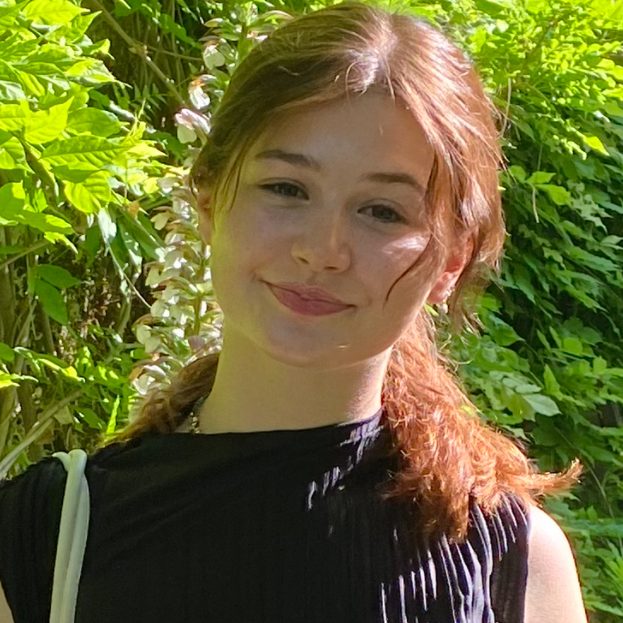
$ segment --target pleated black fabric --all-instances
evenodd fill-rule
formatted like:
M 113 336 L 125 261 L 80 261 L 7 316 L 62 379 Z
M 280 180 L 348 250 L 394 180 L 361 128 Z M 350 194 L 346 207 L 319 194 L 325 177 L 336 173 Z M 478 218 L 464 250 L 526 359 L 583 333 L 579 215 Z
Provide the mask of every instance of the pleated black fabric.
M 424 545 L 413 529 L 418 508 L 403 502 L 383 500 L 378 492 L 396 467 L 389 431 L 380 412 L 364 422 L 302 430 L 194 435 L 183 433 L 147 436 L 130 444 L 109 446 L 90 458 L 87 469 L 92 505 L 91 520 L 75 623 L 200 623 L 522 623 L 527 569 L 527 511 L 510 495 L 495 515 L 486 516 L 473 504 L 468 538 L 458 545 L 443 537 Z M 19 477 L 0 486 L 0 577 L 17 623 L 45 623 L 49 616 L 52 569 L 65 477 L 61 463 L 47 458 Z

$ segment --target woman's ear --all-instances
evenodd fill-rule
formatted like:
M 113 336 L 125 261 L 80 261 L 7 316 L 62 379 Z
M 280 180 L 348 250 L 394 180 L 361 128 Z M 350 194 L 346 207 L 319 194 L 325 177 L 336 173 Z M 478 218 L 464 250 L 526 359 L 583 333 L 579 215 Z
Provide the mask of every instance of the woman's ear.
M 473 242 L 469 239 L 460 239 L 455 241 L 456 247 L 449 254 L 442 272 L 434 283 L 429 293 L 427 300 L 428 304 L 440 304 L 445 302 L 455 288 L 459 279 L 470 259 L 473 251 Z
M 211 194 L 206 188 L 198 191 L 196 207 L 197 205 L 199 231 L 202 238 L 206 245 L 210 245 L 212 240 L 213 218 L 211 200 Z

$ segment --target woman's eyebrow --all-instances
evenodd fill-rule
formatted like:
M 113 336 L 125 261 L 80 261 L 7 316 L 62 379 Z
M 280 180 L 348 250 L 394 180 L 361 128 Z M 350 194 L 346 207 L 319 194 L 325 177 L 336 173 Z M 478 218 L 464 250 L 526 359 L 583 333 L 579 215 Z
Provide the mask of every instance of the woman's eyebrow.
M 410 174 L 406 173 L 377 172 L 364 175 L 362 178 L 369 181 L 392 184 L 404 184 L 409 186 L 416 190 L 419 193 L 423 195 L 426 193 L 426 189 L 415 177 Z
M 320 171 L 321 167 L 318 161 L 313 158 L 312 157 L 297 153 L 289 152 L 279 149 L 268 149 L 256 154 L 255 159 L 274 159 L 281 160 L 296 166 L 302 166 Z
M 256 160 L 271 159 L 279 160 L 295 166 L 300 166 L 318 171 L 322 169 L 320 163 L 313 157 L 298 153 L 290 152 L 279 149 L 269 149 L 260 152 L 254 156 Z M 426 191 L 425 187 L 412 175 L 407 173 L 381 172 L 376 172 L 363 175 L 361 180 L 391 184 L 402 184 L 407 185 L 416 190 L 419 194 L 424 195 Z

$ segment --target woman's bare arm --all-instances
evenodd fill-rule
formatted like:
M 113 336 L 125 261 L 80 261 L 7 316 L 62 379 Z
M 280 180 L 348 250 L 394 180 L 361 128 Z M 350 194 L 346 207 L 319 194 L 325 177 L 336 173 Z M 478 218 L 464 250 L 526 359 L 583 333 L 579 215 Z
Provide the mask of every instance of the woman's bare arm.
M 575 563 L 571 548 L 565 535 L 556 522 L 545 512 L 533 505 L 530 515 L 530 523 L 528 569 L 526 600 L 525 623 L 586 623 L 587 619 L 584 607 Z
M 12 613 L 6 599 L 1 583 L 0 584 L 0 623 L 13 623 Z

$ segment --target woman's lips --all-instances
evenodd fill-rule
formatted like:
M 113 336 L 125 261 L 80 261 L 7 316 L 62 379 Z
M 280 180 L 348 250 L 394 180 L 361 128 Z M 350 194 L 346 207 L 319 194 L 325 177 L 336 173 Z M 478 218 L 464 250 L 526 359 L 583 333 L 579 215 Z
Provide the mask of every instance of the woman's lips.
M 313 316 L 317 316 L 337 313 L 345 310 L 351 307 L 351 305 L 340 304 L 331 302 L 304 298 L 296 293 L 271 284 L 268 284 L 273 294 L 280 303 L 299 314 Z

